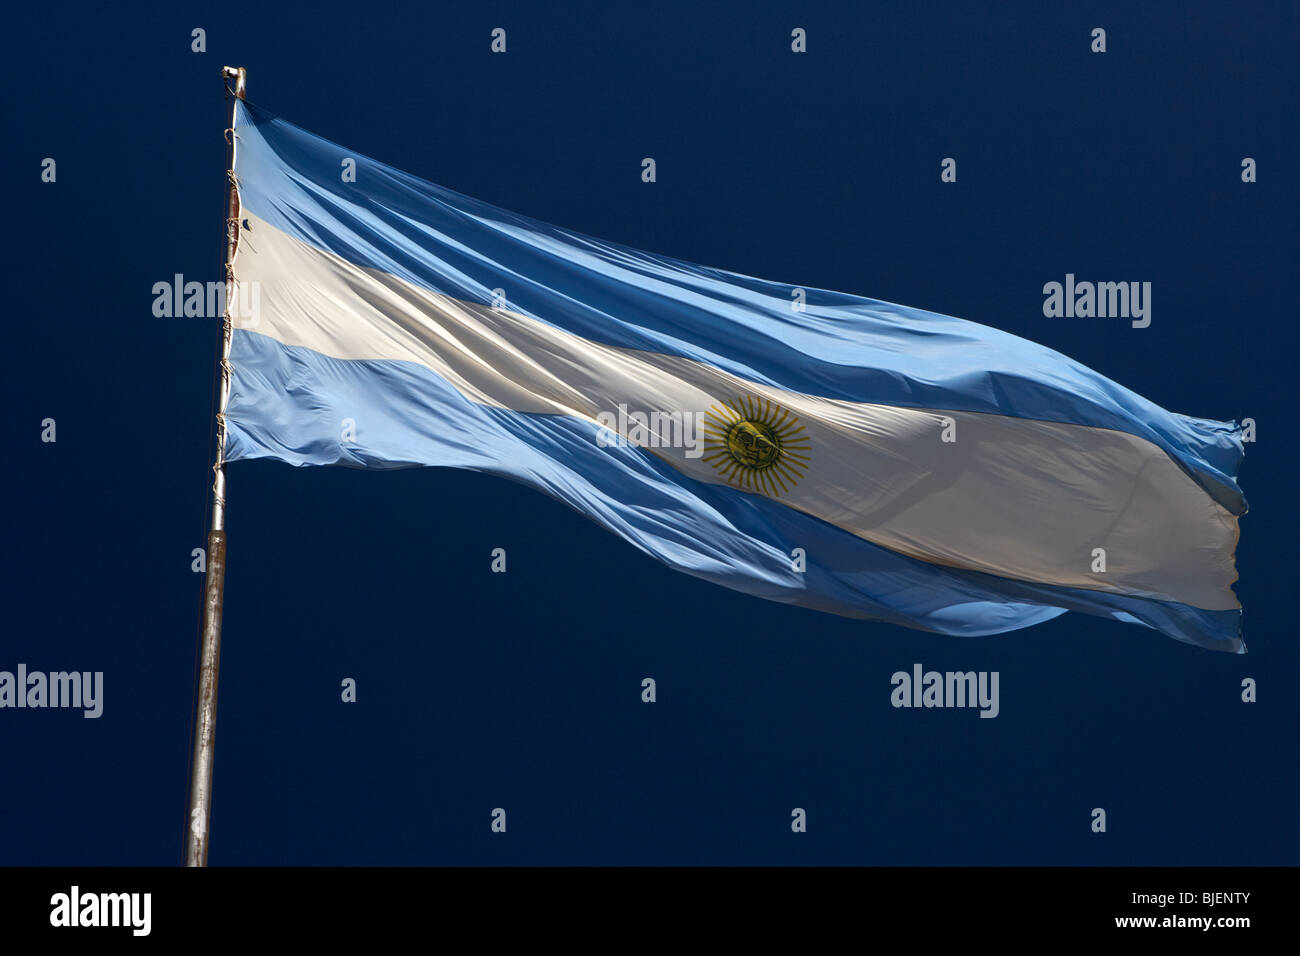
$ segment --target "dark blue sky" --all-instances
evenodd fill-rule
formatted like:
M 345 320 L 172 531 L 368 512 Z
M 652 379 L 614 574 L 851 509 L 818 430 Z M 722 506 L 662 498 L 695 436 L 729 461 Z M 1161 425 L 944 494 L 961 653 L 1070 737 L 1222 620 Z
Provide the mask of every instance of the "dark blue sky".
M 436 469 L 381 473 L 237 462 L 229 473 L 229 555 L 210 863 L 347 863 L 1297 863 L 1295 678 L 1293 378 L 1296 234 L 1294 4 L 1084 4 L 1046 13 L 1036 4 L 733 4 L 414 4 L 402 11 L 329 1 L 308 7 L 209 5 L 187 12 L 141 4 L 30 7 L 6 32 L 6 179 L 18 206 L 9 213 L 8 346 L 3 367 L 6 555 L 0 669 L 104 671 L 104 713 L 0 710 L 0 864 L 176 864 L 182 862 L 200 578 L 189 564 L 205 533 L 215 320 L 153 317 L 155 281 L 220 278 L 225 119 L 220 66 L 247 66 L 251 100 L 323 136 L 472 196 L 591 235 L 749 275 L 851 292 L 969 318 L 1048 344 L 1177 412 L 1260 423 L 1240 475 L 1250 506 L 1238 554 L 1248 656 L 1199 651 L 1141 628 L 1073 614 L 999 638 L 957 639 L 837 618 L 757 600 L 667 570 L 551 499 L 496 478 Z M 1001 672 L 1001 715 L 891 709 L 889 675 L 913 665 Z M 1121 320 L 1044 318 L 1041 286 L 1065 276 L 1153 283 L 1152 325 L 1137 331 Z M 509 550 L 508 574 L 488 572 L 494 547 Z M 492 808 L 507 808 L 508 834 L 489 833 Z M 808 810 L 808 833 L 790 833 L 791 807 Z M 1089 832 L 1091 808 L 1107 808 L 1108 833 Z M 957 158 L 958 183 L 940 184 L 939 162 Z M 791 28 L 808 30 L 808 53 L 790 53 Z M 508 53 L 489 53 L 489 32 L 507 29 Z M 1259 703 L 1240 702 L 1242 678 L 1259 681 Z M 358 680 L 359 702 L 339 702 L 342 678 Z M 658 703 L 640 702 L 642 677 L 658 680 Z M 1259 182 L 1242 184 L 1240 161 L 1257 159 Z M 640 182 L 644 156 L 657 159 L 658 183 Z M 207 53 L 190 52 L 192 28 L 207 29 Z M 40 182 L 42 158 L 57 159 L 57 183 Z M 1088 50 L 1096 26 L 1108 30 L 1104 56 Z M 57 420 L 57 444 L 39 441 L 45 417 Z

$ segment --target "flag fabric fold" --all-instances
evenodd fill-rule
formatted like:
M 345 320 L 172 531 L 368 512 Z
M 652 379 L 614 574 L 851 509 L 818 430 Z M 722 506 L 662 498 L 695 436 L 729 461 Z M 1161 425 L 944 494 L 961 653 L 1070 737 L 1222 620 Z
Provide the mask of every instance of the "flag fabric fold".
M 1238 425 L 1174 414 L 1050 349 L 972 322 L 862 297 L 754 279 L 596 240 L 476 201 L 338 146 L 241 100 L 236 109 L 236 170 L 241 224 L 235 267 L 227 459 L 271 458 L 297 465 L 448 466 L 507 476 L 554 496 L 671 567 L 756 596 L 844 615 L 950 634 L 994 634 L 1039 623 L 1071 610 L 1144 625 L 1196 646 L 1243 652 L 1234 553 L 1245 500 L 1235 478 L 1243 448 Z

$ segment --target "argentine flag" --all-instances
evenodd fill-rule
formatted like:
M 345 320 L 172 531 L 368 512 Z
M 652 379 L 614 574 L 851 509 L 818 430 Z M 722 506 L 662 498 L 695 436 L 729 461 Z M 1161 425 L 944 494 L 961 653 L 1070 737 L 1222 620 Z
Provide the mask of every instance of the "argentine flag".
M 1244 450 L 1238 425 L 1174 414 L 1048 348 L 968 321 L 856 296 L 754 279 L 600 241 L 493 207 L 359 155 L 240 100 L 235 124 L 239 233 L 234 269 L 226 460 L 272 458 L 295 465 L 446 466 L 504 475 L 552 495 L 673 568 L 756 596 L 847 616 L 953 635 L 988 635 L 1030 626 L 1073 611 L 1139 624 L 1202 647 L 1243 653 L 1234 554 L 1245 499 L 1234 478 Z M 355 161 L 355 181 L 344 181 L 345 160 Z

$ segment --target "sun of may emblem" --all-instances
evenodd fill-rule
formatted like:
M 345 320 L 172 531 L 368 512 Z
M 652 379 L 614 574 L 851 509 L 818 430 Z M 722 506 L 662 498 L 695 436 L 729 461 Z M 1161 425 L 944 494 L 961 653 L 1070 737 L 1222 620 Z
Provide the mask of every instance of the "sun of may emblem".
M 810 461 L 808 437 L 797 416 L 765 399 L 753 397 L 742 397 L 713 406 L 704 416 L 705 459 L 729 482 L 747 490 L 762 491 L 775 496 L 789 491 L 802 476 Z

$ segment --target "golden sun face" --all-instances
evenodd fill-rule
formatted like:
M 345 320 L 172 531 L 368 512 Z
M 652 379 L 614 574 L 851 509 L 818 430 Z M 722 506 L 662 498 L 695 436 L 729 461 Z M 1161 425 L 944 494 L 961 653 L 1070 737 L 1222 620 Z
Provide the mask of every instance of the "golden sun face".
M 704 429 L 705 447 L 704 459 L 730 483 L 744 490 L 758 491 L 775 496 L 788 492 L 802 476 L 810 462 L 810 447 L 806 432 L 793 414 L 768 400 L 751 396 L 743 396 L 714 406 L 705 415 Z

